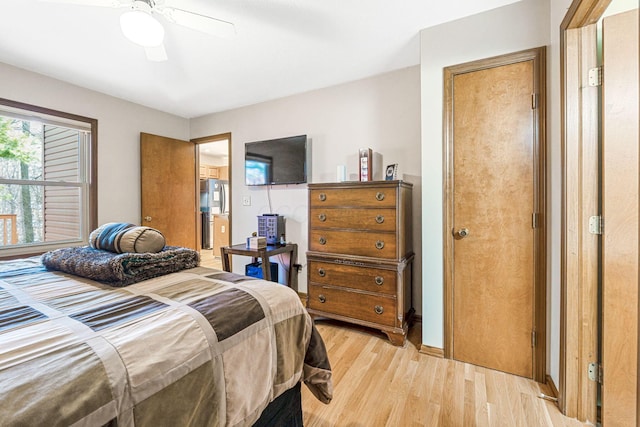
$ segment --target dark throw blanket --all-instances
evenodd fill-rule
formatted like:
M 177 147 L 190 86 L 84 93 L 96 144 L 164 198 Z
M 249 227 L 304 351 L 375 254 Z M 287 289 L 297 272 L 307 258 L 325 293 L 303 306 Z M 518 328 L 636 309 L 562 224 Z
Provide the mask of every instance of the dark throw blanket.
M 111 286 L 120 287 L 125 286 L 159 276 L 198 266 L 199 262 L 199 252 L 187 248 L 167 246 L 161 251 L 156 253 L 124 253 L 120 254 L 92 248 L 88 246 L 57 249 L 43 254 L 41 260 L 43 265 L 48 269 L 60 271 L 95 280 Z

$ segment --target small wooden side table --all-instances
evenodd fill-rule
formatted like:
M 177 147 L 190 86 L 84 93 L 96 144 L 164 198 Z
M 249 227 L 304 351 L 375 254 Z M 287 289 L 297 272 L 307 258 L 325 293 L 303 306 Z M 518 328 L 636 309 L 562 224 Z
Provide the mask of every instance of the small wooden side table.
M 297 255 L 298 249 L 296 243 L 288 243 L 285 245 L 269 245 L 263 248 L 257 249 L 246 248 L 246 244 L 239 244 L 221 247 L 222 261 L 223 271 L 231 272 L 229 257 L 230 254 L 249 256 L 253 258 L 254 262 L 259 258 L 261 259 L 263 276 L 265 280 L 271 281 L 270 257 L 276 255 L 284 253 L 289 253 L 289 264 L 287 281 L 287 285 L 298 292 L 297 275 L 297 270 L 295 266 L 297 262 Z

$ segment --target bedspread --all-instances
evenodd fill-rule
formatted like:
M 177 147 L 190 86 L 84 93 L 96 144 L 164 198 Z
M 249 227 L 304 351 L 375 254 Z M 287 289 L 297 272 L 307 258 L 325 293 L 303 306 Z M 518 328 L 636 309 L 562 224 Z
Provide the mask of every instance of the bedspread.
M 21 261 L 22 270 L 12 270 L 3 265 L 0 269 L 0 419 L 3 426 L 40 426 L 103 425 L 111 422 L 121 426 L 245 426 L 254 423 L 268 403 L 300 381 L 304 381 L 317 398 L 328 404 L 332 396 L 331 373 L 323 342 L 295 292 L 286 286 L 201 267 L 170 274 L 122 288 L 115 288 L 65 273 L 49 271 Z

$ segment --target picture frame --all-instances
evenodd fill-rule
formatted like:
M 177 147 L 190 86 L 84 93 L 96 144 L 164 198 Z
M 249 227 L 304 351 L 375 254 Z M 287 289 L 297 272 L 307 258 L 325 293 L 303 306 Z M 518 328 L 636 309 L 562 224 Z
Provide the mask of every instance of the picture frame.
M 386 167 L 385 172 L 385 180 L 389 181 L 396 180 L 397 180 L 398 172 L 398 164 L 391 164 Z

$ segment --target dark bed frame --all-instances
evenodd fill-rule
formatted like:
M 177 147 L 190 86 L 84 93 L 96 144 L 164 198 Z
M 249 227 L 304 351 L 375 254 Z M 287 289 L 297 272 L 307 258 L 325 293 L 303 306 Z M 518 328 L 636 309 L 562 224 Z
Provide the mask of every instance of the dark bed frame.
M 256 427 L 303 427 L 303 420 L 301 402 L 301 383 L 299 382 L 292 388 L 286 391 L 267 406 L 259 418 L 253 426 Z

